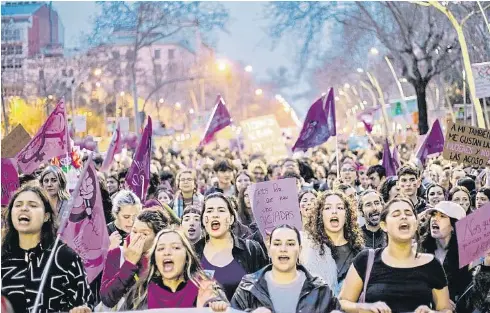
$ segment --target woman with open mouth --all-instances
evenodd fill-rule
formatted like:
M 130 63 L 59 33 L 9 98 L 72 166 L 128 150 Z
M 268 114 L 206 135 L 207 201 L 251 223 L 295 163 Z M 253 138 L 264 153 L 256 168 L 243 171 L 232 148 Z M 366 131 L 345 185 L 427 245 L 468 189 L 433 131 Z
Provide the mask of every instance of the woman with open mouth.
M 145 210 L 138 215 L 134 223 L 130 234 L 125 241 L 124 246 L 110 250 L 107 256 L 102 277 L 100 292 L 102 303 L 106 308 L 121 307 L 124 301 L 123 297 L 135 283 L 139 279 L 144 276 L 144 272 L 147 268 L 147 264 L 148 260 L 146 255 L 152 247 L 153 241 L 157 233 L 168 227 L 169 221 L 164 215 L 162 211 L 155 211 Z
M 224 312 L 229 306 L 225 296 L 216 282 L 208 277 L 204 272 L 194 251 L 191 244 L 183 233 L 177 230 L 165 229 L 157 234 L 152 248 L 149 253 L 148 275 L 144 279 L 140 279 L 137 284 L 133 286 L 129 293 L 123 309 L 128 310 L 141 310 L 165 308 L 196 308 L 209 307 L 216 312 Z
M 12 197 L 7 210 L 7 224 L 2 241 L 1 250 L 2 254 L 1 267 L 2 295 L 6 297 L 12 305 L 15 312 L 28 312 L 33 307 L 41 281 L 41 277 L 53 248 L 56 236 L 55 221 L 55 214 L 48 195 L 41 187 L 30 185 L 24 185 Z M 82 260 L 74 251 L 65 244 L 60 242 L 54 253 L 54 258 L 48 273 L 38 308 L 39 312 L 90 312 L 93 305 L 94 298 L 88 284 L 87 277 Z
M 287 313 L 306 312 L 311 313 L 330 312 L 341 308 L 338 300 L 334 297 L 330 288 L 321 278 L 311 275 L 299 262 L 299 256 L 302 248 L 300 232 L 295 228 L 288 225 L 282 225 L 274 228 L 271 233 L 269 255 L 273 263 L 255 273 L 245 276 L 242 280 L 231 301 L 231 305 L 234 309 L 266 313 L 278 312 Z
M 66 188 L 67 184 L 66 176 L 60 167 L 54 166 L 47 166 L 41 174 L 40 179 L 40 184 L 47 193 L 51 201 L 52 201 L 55 212 L 54 212 L 56 219 L 55 219 L 59 224 L 64 209 L 68 203 L 70 195 Z
M 305 267 L 315 274 L 318 275 L 330 283 L 335 294 L 339 292 L 348 270 L 355 256 L 363 249 L 364 243 L 363 235 L 357 222 L 357 217 L 356 210 L 347 196 L 339 191 L 327 191 L 321 195 L 311 217 L 307 230 L 317 256 L 306 255 L 307 250 L 304 251 L 305 257 L 303 260 Z M 332 282 L 332 271 L 335 271 L 335 281 Z M 317 259 L 325 260 L 319 264 L 313 261 Z M 331 263 L 332 256 L 335 261 L 335 265 Z
M 395 313 L 412 312 L 423 313 L 452 312 L 449 298 L 449 294 L 446 277 L 442 265 L 432 254 L 418 253 L 413 248 L 412 242 L 418 233 L 418 225 L 417 212 L 409 199 L 401 198 L 395 198 L 386 204 L 381 213 L 381 228 L 387 233 L 388 241 L 387 247 L 374 250 L 365 250 L 358 254 L 350 267 L 339 297 L 343 312 L 347 313 L 370 312 Z
M 258 243 L 252 240 L 244 239 L 237 236 L 233 233 L 233 229 L 237 220 L 237 216 L 228 198 L 221 193 L 215 193 L 208 195 L 205 199 L 201 217 L 201 223 L 206 232 L 206 236 L 196 243 L 195 248 L 202 265 L 209 277 L 214 279 L 223 286 L 225 292 L 228 299 L 232 297 L 243 276 L 255 272 L 267 264 L 266 258 L 262 249 Z
M 471 312 L 464 309 L 465 300 L 461 298 L 472 281 L 472 276 L 467 265 L 459 269 L 459 253 L 456 229 L 456 222 L 466 216 L 464 209 L 457 203 L 446 201 L 441 201 L 433 208 L 426 210 L 429 217 L 427 231 L 422 237 L 421 246 L 424 252 L 434 254 L 443 266 L 448 282 L 448 286 L 453 308 L 459 313 Z M 457 308 L 455 303 L 458 303 Z

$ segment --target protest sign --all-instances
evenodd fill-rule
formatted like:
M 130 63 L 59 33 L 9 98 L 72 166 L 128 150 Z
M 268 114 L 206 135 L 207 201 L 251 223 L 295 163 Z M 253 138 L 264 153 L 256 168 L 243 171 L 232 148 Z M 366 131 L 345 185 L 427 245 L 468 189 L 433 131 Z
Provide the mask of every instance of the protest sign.
M 490 62 L 486 62 L 482 63 L 472 64 L 472 68 L 474 77 L 475 84 L 476 98 L 483 98 L 490 97 Z
M 13 194 L 20 186 L 18 174 L 16 167 L 16 163 L 15 159 L 2 158 L 1 161 L 1 205 L 4 206 L 8 205 L 11 197 Z
M 467 165 L 476 166 L 485 166 L 490 158 L 490 130 L 468 126 L 461 124 L 457 124 L 450 122 L 447 129 L 446 138 L 443 153 L 443 157 L 448 160 Z
M 76 115 L 78 116 L 74 116 L 73 121 L 74 128 L 76 132 L 85 132 L 87 129 L 87 117 L 84 115 Z
M 120 126 L 120 130 L 122 134 L 126 134 L 129 133 L 130 129 L 130 122 L 128 117 L 120 117 L 118 121 Z
M 19 151 L 20 151 L 30 142 L 31 138 L 23 126 L 19 124 L 1 141 L 2 153 L 2 158 L 14 158 Z
M 259 117 L 248 119 L 241 122 L 244 141 L 246 149 L 251 153 L 260 153 L 265 155 L 269 159 L 273 160 L 288 157 L 288 151 L 282 136 L 282 132 L 274 115 L 267 115 Z
M 286 224 L 296 227 L 298 230 L 302 230 L 302 225 L 299 206 L 296 179 L 292 178 L 263 182 L 250 185 L 248 190 L 251 200 L 252 210 L 256 221 L 263 238 L 266 238 L 266 234 L 271 231 L 276 226 Z
M 459 266 L 460 268 L 485 255 L 490 251 L 490 204 L 486 204 L 471 214 L 456 223 L 456 232 L 458 240 L 459 262 Z

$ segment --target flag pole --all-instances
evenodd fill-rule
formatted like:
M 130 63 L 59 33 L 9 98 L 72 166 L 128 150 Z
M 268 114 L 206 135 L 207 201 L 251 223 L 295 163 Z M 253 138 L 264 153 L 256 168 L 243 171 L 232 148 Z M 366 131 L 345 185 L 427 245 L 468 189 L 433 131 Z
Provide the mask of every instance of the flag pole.
M 93 156 L 93 151 L 89 156 L 85 164 L 80 177 L 75 188 L 71 198 L 70 199 L 67 206 L 67 210 L 64 211 L 61 219 L 61 223 L 57 233 L 56 239 L 54 243 L 47 262 L 45 266 L 42 274 L 41 281 L 35 300 L 34 306 L 32 312 L 37 313 L 39 307 L 42 294 L 47 278 L 50 268 L 53 262 L 54 256 L 57 249 L 63 232 L 66 226 L 68 218 L 72 210 L 74 204 L 74 200 L 73 196 L 78 194 L 83 180 L 87 172 L 89 164 L 92 160 Z

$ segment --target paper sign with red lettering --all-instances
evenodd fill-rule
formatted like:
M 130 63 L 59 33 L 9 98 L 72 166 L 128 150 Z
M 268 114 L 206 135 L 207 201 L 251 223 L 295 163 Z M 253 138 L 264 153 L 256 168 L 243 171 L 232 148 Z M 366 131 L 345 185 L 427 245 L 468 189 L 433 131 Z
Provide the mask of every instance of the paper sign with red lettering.
M 486 204 L 471 214 L 456 223 L 456 232 L 458 240 L 459 260 L 459 264 L 460 268 L 485 255 L 490 251 L 490 204 Z
M 16 167 L 15 159 L 3 158 L 1 160 L 1 205 L 4 206 L 8 205 L 11 197 L 13 194 L 20 186 L 18 174 Z
M 271 232 L 275 226 L 286 224 L 296 227 L 298 230 L 302 230 L 302 225 L 298 197 L 298 192 L 295 178 L 288 178 L 273 181 L 269 181 L 253 184 L 248 187 L 249 195 L 251 200 L 252 210 L 256 221 L 263 238 L 266 238 L 266 234 Z

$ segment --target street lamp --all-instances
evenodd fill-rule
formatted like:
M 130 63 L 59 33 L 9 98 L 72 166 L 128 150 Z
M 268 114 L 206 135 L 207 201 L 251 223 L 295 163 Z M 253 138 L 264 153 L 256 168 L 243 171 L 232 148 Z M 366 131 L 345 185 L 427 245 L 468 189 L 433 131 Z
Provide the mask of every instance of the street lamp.
M 251 65 L 247 65 L 244 70 L 247 72 L 249 72 L 249 73 L 253 71 L 253 67 Z
M 125 94 L 125 93 L 123 90 L 121 93 L 120 91 L 120 95 L 122 98 Z
M 190 108 L 192 109 L 189 109 L 189 114 L 194 114 L 194 109 Z
M 162 98 L 160 98 L 159 101 L 160 104 L 163 104 L 164 103 L 164 99 Z
M 374 55 L 378 55 L 379 54 L 379 50 L 377 48 L 373 47 L 370 49 L 370 53 Z
M 227 65 L 226 61 L 222 60 L 221 60 L 219 61 L 218 62 L 218 70 L 221 71 L 225 71 L 227 69 Z
M 361 68 L 357 68 L 357 72 L 359 73 L 363 73 L 365 71 Z
M 94 70 L 94 75 L 96 76 L 100 76 L 102 74 L 102 70 L 99 68 L 98 68 Z
M 344 86 L 344 88 L 349 89 L 350 87 L 351 86 L 347 83 L 345 83 Z
M 182 105 L 178 102 L 175 103 L 175 108 L 178 110 L 180 110 L 181 106 Z
M 403 77 L 398 80 L 402 83 L 407 83 L 407 79 Z
M 256 95 L 259 96 L 263 94 L 263 90 L 259 88 L 260 89 L 256 89 L 255 92 Z
M 48 99 L 51 100 L 53 99 L 53 95 L 48 95 Z
M 101 83 L 100 82 L 96 82 L 96 87 L 100 87 L 101 85 Z

